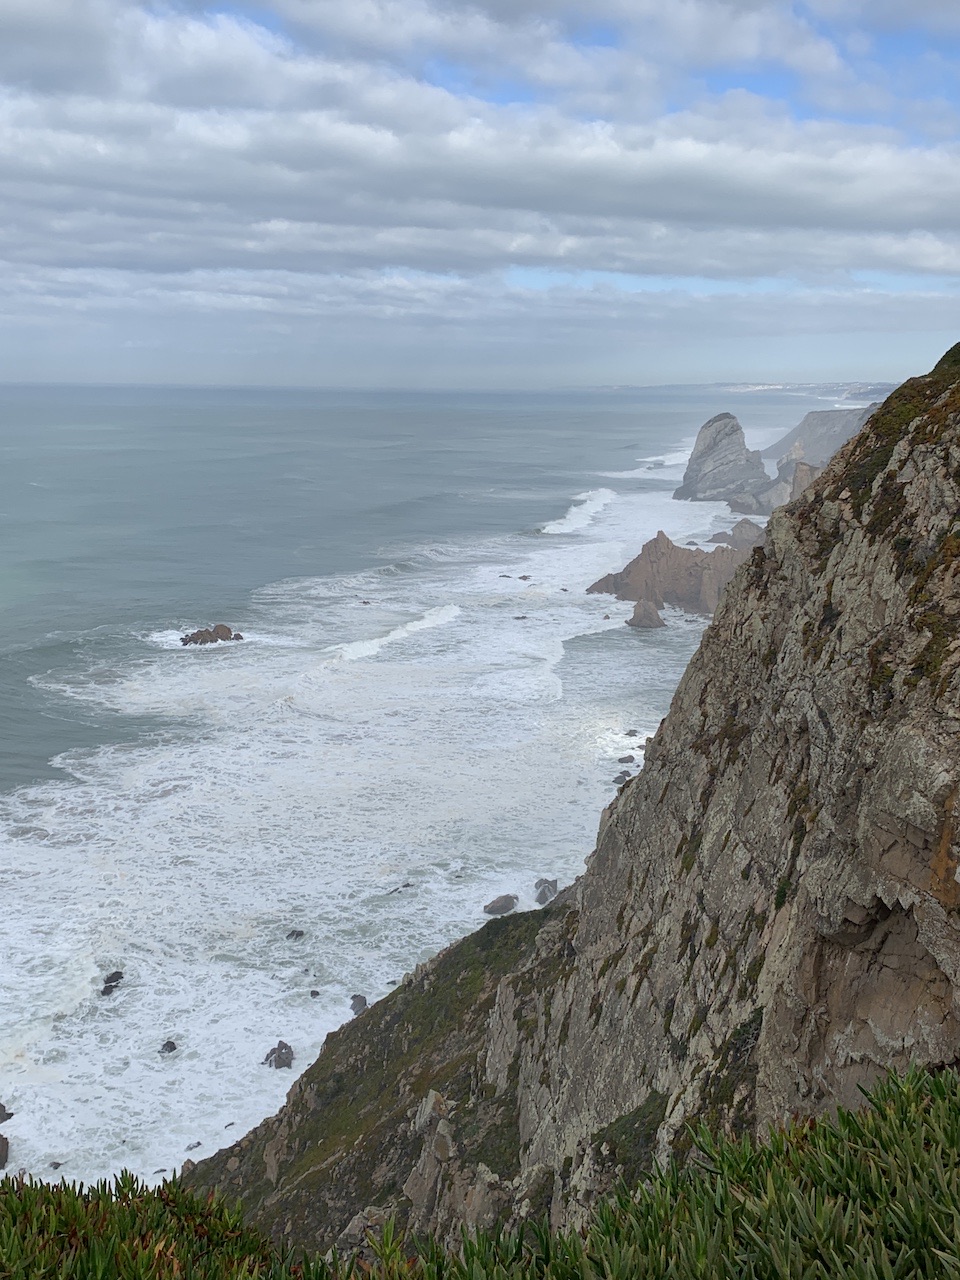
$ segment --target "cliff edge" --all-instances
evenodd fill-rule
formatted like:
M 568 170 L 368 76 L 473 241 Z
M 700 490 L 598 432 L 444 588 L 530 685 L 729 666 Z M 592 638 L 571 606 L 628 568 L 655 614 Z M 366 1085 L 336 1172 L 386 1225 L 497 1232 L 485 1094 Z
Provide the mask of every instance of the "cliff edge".
M 285 1241 L 315 1248 L 351 1243 L 390 1212 L 409 1228 L 455 1239 L 460 1228 L 550 1213 L 554 1225 L 576 1225 L 619 1175 L 636 1179 L 655 1157 L 684 1153 L 692 1119 L 737 1132 L 859 1099 L 858 1089 L 886 1067 L 960 1060 L 960 837 L 957 830 L 960 783 L 960 345 L 927 375 L 900 386 L 797 500 L 772 515 L 765 542 L 735 574 L 637 774 L 602 815 L 597 846 L 582 877 L 543 912 L 496 920 L 426 965 L 401 988 L 329 1037 L 319 1059 L 294 1086 L 281 1113 L 186 1175 L 188 1184 L 241 1198 L 251 1218 Z

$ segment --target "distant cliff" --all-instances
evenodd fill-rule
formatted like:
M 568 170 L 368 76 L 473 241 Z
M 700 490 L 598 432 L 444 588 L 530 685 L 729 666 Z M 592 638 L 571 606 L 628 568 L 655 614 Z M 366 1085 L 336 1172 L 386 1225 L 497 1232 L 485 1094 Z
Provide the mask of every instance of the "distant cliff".
M 960 351 L 957 346 L 929 374 L 900 386 L 797 501 L 772 515 L 764 545 L 737 571 L 646 755 L 644 767 L 602 815 L 598 842 L 581 879 L 543 911 L 496 920 L 423 967 L 405 985 L 329 1037 L 320 1058 L 295 1084 L 281 1113 L 186 1175 L 190 1185 L 240 1196 L 252 1218 L 286 1241 L 322 1249 L 396 1213 L 403 1225 L 455 1238 L 460 1227 L 551 1214 L 554 1223 L 577 1223 L 620 1174 L 637 1177 L 653 1158 L 686 1151 L 693 1119 L 738 1132 L 859 1098 L 857 1090 L 887 1065 L 960 1060 L 960 838 L 957 831 L 960 772 Z
M 810 411 L 797 426 L 763 452 L 763 456 L 776 458 L 779 464 L 776 477 L 767 476 L 759 451 L 748 450 L 740 422 L 730 413 L 719 414 L 707 421 L 700 429 L 680 487 L 674 493 L 674 498 L 698 501 L 725 500 L 734 512 L 767 516 L 775 509 L 799 496 L 836 450 L 861 428 L 876 405 L 864 409 Z

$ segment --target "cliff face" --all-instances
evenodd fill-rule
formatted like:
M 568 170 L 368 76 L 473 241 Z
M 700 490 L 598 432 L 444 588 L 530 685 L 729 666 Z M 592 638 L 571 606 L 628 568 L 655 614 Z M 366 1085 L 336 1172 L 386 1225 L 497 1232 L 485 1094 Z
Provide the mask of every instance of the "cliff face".
M 866 408 L 819 410 L 808 412 L 797 426 L 776 442 L 762 451 L 763 456 L 778 459 L 799 446 L 798 456 L 808 463 L 822 467 L 842 445 L 860 430 L 877 406 L 876 402 Z
M 736 1131 L 858 1099 L 857 1087 L 888 1065 L 960 1059 L 960 818 L 960 588 L 960 346 L 929 375 L 901 386 L 797 501 L 772 516 L 766 541 L 736 573 L 636 777 L 625 785 L 602 817 L 598 843 L 582 878 L 545 911 L 494 922 L 429 964 L 405 986 L 329 1038 L 321 1057 L 294 1086 L 282 1113 L 187 1175 L 189 1183 L 241 1196 L 254 1220 L 288 1240 L 322 1248 L 393 1210 L 411 1227 L 455 1237 L 458 1227 L 551 1212 L 554 1222 L 575 1223 L 619 1173 L 636 1177 L 651 1160 L 688 1146 L 686 1123 L 699 1117 Z

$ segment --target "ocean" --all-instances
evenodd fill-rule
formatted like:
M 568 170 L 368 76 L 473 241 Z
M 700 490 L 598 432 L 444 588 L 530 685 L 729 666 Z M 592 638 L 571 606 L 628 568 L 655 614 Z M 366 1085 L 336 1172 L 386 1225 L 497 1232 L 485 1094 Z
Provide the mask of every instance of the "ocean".
M 656 531 L 699 544 L 736 520 L 722 504 L 673 501 L 698 425 L 723 409 L 738 414 L 752 446 L 766 445 L 833 396 L 815 389 L 689 387 L 501 395 L 0 386 L 0 893 L 5 911 L 0 970 L 0 1100 L 9 1110 L 10 1169 L 89 1182 L 127 1167 L 152 1182 L 232 1141 L 280 1106 L 293 1078 L 317 1056 L 325 1034 L 351 1016 L 351 996 L 380 999 L 419 962 L 484 922 L 483 903 L 510 892 L 531 910 L 537 877 L 570 883 L 582 869 L 626 755 L 636 770 L 700 636 L 704 621 L 669 610 L 664 631 L 640 632 L 623 625 L 632 607 L 584 588 L 631 558 Z M 224 621 L 246 638 L 207 648 L 182 647 L 180 634 Z M 262 1065 L 279 1038 L 294 1047 L 294 1072 Z M 124 980 L 102 996 L 103 977 L 117 969 Z

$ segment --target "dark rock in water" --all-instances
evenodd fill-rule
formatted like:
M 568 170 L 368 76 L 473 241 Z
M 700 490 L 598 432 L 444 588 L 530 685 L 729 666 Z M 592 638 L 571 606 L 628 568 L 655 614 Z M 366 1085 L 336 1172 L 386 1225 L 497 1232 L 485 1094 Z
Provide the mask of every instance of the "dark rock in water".
M 168 1172 L 166 1168 L 160 1168 L 154 1170 L 152 1176 L 154 1176 Z
M 516 615 L 513 620 L 528 620 L 528 615 Z
M 195 1150 L 202 1145 L 200 1141 L 196 1141 L 187 1145 L 186 1150 L 188 1151 Z
M 625 764 L 630 764 L 635 763 L 635 756 L 631 755 L 626 755 L 623 757 L 618 758 L 618 763 Z
M 502 573 L 498 575 L 501 578 L 507 578 L 507 579 L 512 577 L 512 575 L 504 573 Z
M 353 1014 L 356 1015 L 364 1011 L 368 1006 L 367 998 L 359 994 L 354 994 L 351 998 L 350 1004 Z
M 6 1137 L 0 1134 L 0 1170 L 5 1169 L 9 1156 L 9 1143 Z
M 4 1105 L 0 1102 L 0 1124 L 14 1117 L 13 1112 L 7 1110 Z
M 49 1164 L 49 1168 L 56 1170 L 62 1167 L 63 1162 L 57 1161 L 51 1161 Z
M 624 736 L 635 737 L 640 735 L 640 731 L 635 729 L 630 729 L 625 731 Z
M 519 575 L 519 580 L 523 581 L 527 581 L 531 580 L 531 575 L 527 574 Z
M 657 608 L 650 600 L 644 599 L 637 602 L 632 615 L 627 621 L 627 625 L 637 629 L 652 629 L 661 628 L 666 625 Z
M 236 1122 L 231 1121 L 227 1123 L 223 1128 L 228 1129 L 235 1126 Z
M 107 975 L 104 979 L 101 995 L 107 995 L 112 993 L 123 979 L 124 975 L 122 971 L 113 971 Z
M 287 940 L 297 940 L 304 937 L 304 930 L 295 928 L 288 932 L 286 936 Z
M 605 614 L 604 616 L 603 614 L 603 620 L 610 620 L 610 616 L 609 614 Z
M 317 998 L 320 994 L 319 990 L 315 989 L 311 989 L 309 994 L 311 998 Z
M 277 1045 L 268 1052 L 263 1061 L 263 1065 L 268 1065 L 277 1069 L 287 1069 L 292 1067 L 293 1057 L 293 1049 L 285 1042 L 280 1040 Z
M 243 636 L 239 633 L 234 633 L 230 627 L 222 623 L 216 625 L 212 628 L 199 629 L 181 637 L 181 645 L 204 645 L 233 640 L 242 640 Z
M 518 896 L 510 894 L 506 894 L 497 897 L 483 907 L 483 912 L 491 916 L 501 916 L 512 912 L 515 908 L 518 902 Z
M 177 1046 L 175 1042 L 171 1040 L 166 1040 L 159 1050 L 159 1054 L 169 1054 L 175 1052 L 177 1048 Z
M 535 883 L 535 900 L 540 905 L 544 905 L 550 901 L 556 896 L 558 887 L 558 881 L 554 879 L 539 878 Z

